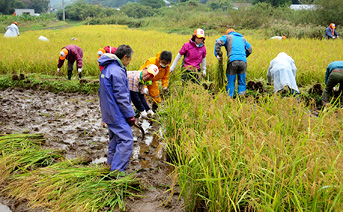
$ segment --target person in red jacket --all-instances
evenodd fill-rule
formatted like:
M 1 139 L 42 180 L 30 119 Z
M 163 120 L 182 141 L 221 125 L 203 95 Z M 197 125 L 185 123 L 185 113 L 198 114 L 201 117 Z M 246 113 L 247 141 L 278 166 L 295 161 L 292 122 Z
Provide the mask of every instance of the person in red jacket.
M 77 69 L 79 77 L 79 79 L 81 79 L 81 75 L 83 62 L 83 51 L 79 46 L 75 45 L 69 45 L 67 46 L 62 48 L 60 52 L 60 55 L 58 65 L 57 64 L 58 68 L 57 71 L 60 72 L 60 68 L 61 68 L 66 58 L 68 61 L 68 68 L 67 66 L 68 74 L 68 80 L 71 80 L 73 67 L 75 61 L 77 61 Z
M 98 60 L 103 54 L 107 53 L 111 54 L 115 54 L 115 51 L 118 49 L 115 47 L 107 46 L 103 48 L 100 48 L 97 53 L 98 55 Z M 104 68 L 104 67 L 99 65 L 100 69 L 101 72 Z

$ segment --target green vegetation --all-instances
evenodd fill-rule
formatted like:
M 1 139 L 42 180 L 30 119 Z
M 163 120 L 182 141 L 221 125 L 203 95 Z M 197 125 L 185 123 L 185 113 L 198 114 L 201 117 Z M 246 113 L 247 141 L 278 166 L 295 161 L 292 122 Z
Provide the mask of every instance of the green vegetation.
M 8 76 L 10 75 L 4 75 L 0 76 L 0 90 L 5 90 L 3 89 L 10 88 L 19 87 L 27 89 L 46 90 L 57 93 L 60 92 L 68 92 L 73 93 L 77 92 L 84 93 L 94 93 L 98 92 L 99 85 L 97 80 L 93 80 L 89 78 L 88 79 L 82 79 L 81 83 L 77 80 L 68 80 L 64 77 L 54 77 L 47 75 L 30 74 L 23 79 L 19 79 L 13 80 L 16 75 Z
M 88 165 L 90 161 L 80 158 L 72 160 L 66 160 L 59 151 L 48 149 L 41 149 L 40 145 L 44 140 L 43 135 L 39 134 L 18 135 L 17 134 L 0 136 L 0 183 L 6 182 L 0 194 L 8 196 L 20 200 L 24 199 L 29 201 L 29 205 L 33 208 L 41 207 L 49 209 L 53 211 L 91 211 L 106 210 L 111 211 L 116 208 L 125 210 L 125 204 L 123 200 L 124 196 L 136 196 L 139 189 L 139 183 L 130 175 L 116 180 L 116 172 L 109 172 L 109 168 L 103 165 Z
M 171 160 L 175 165 L 175 170 L 178 174 L 178 180 L 185 203 L 187 211 L 193 211 L 199 208 L 210 211 L 243 211 L 247 210 L 258 211 L 342 211 L 343 203 L 341 196 L 343 189 L 341 172 L 343 159 L 341 154 L 343 149 L 342 140 L 342 110 L 337 110 L 333 107 L 327 107 L 316 117 L 311 114 L 311 107 L 297 102 L 295 98 L 261 95 L 257 98 L 231 99 L 223 92 L 213 95 L 194 85 L 190 85 L 182 88 L 174 87 L 171 91 L 171 96 L 165 103 L 160 114 L 162 124 L 165 128 L 165 137 L 167 141 Z

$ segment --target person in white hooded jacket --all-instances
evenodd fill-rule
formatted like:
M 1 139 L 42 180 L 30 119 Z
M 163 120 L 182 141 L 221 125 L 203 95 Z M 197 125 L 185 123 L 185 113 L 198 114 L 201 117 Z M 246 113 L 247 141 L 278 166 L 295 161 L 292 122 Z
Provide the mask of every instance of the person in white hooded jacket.
M 294 61 L 290 56 L 283 52 L 281 52 L 270 63 L 267 74 L 267 83 L 270 84 L 273 78 L 274 88 L 274 93 L 281 91 L 286 87 L 289 89 L 291 94 L 295 95 L 299 94 L 299 90 L 297 85 L 296 82 L 296 71 L 297 69 Z
M 19 31 L 17 24 L 19 23 L 15 22 L 5 28 L 6 32 L 5 31 L 4 37 L 13 37 L 20 36 Z

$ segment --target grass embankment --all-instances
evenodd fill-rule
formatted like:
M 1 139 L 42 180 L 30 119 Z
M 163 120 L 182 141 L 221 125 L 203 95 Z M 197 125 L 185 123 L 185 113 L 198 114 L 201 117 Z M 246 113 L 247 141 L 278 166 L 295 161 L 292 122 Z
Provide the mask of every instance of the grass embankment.
M 55 211 L 102 211 L 106 210 L 111 211 L 116 208 L 125 209 L 125 204 L 123 200 L 124 196 L 136 196 L 139 189 L 137 188 L 138 182 L 130 175 L 117 180 L 113 172 L 109 173 L 109 168 L 104 165 L 89 165 L 89 160 L 80 158 L 72 160 L 65 159 L 62 152 L 50 149 L 41 149 L 40 146 L 44 140 L 43 135 L 39 134 L 25 135 L 6 135 L 0 136 L 0 183 L 2 183 L 3 188 L 0 194 L 5 195 L 20 200 L 25 199 L 29 201 L 29 205 L 33 208 L 41 207 Z M 136 188 L 131 186 L 136 184 Z
M 89 78 L 80 80 L 67 80 L 66 77 L 62 77 L 45 75 L 33 74 L 25 75 L 0 75 L 0 90 L 3 90 L 7 88 L 11 88 L 18 87 L 27 89 L 42 90 L 47 90 L 56 93 L 60 92 L 73 93 L 94 93 L 98 92 L 99 87 L 98 80 Z M 78 77 L 79 76 L 73 76 Z
M 241 210 L 262 211 L 343 211 L 343 202 L 341 196 L 343 189 L 343 179 L 341 174 L 343 170 L 342 143 L 342 110 L 331 107 L 327 107 L 316 117 L 311 114 L 311 108 L 297 102 L 295 98 L 281 98 L 277 96 L 262 96 L 257 100 L 250 98 L 233 100 L 223 93 L 213 96 L 197 86 L 184 87 L 179 93 L 172 90 L 172 96 L 165 104 L 160 114 L 172 160 L 178 173 L 181 190 L 188 212 L 200 207 L 210 211 L 237 211 Z

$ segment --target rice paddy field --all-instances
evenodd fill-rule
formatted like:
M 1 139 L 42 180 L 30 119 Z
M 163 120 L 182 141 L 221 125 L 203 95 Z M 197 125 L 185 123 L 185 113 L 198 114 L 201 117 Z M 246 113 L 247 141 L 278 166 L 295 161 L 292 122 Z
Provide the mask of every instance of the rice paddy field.
M 293 97 L 283 97 L 267 93 L 243 98 L 230 99 L 222 89 L 215 92 L 210 92 L 202 87 L 192 84 L 181 85 L 178 71 L 170 77 L 170 91 L 159 110 L 157 118 L 167 149 L 168 161 L 174 168 L 175 181 L 170 187 L 171 193 L 175 187 L 180 187 L 179 198 L 184 200 L 184 211 L 343 211 L 343 158 L 342 109 L 334 103 L 317 109 L 315 103 L 299 101 Z M 182 45 L 190 39 L 192 31 L 189 35 L 168 34 L 152 31 L 142 31 L 120 26 L 105 25 L 107 26 L 81 26 L 60 30 L 28 31 L 22 34 L 20 38 L 10 39 L 0 38 L 0 47 L 3 53 L 0 57 L 0 74 L 39 74 L 67 77 L 65 64 L 60 74 L 56 72 L 59 53 L 61 47 L 71 44 L 79 45 L 84 51 L 84 70 L 86 78 L 97 78 L 99 73 L 96 52 L 101 46 L 127 44 L 135 51 L 128 70 L 137 70 L 146 60 L 162 50 L 170 50 L 175 57 Z M 18 138 L 1 136 L 0 141 L 0 166 L 6 167 L 2 179 L 7 182 L 6 193 L 15 197 L 30 192 L 41 198 L 32 199 L 32 207 L 44 206 L 53 211 L 98 211 L 103 211 L 115 207 L 126 209 L 120 206 L 126 201 L 120 197 L 112 197 L 118 202 L 103 202 L 100 196 L 93 196 L 84 192 L 87 188 L 100 189 L 108 195 L 114 195 L 121 191 L 122 195 L 135 196 L 127 188 L 134 179 L 130 177 L 121 184 L 110 185 L 101 180 L 106 176 L 102 167 L 88 167 L 70 166 L 81 162 L 67 161 L 57 152 L 46 150 L 45 157 L 35 157 L 40 163 L 40 167 L 25 158 L 11 163 L 10 157 L 21 157 L 15 150 L 20 148 L 30 153 L 37 150 L 36 144 L 9 142 Z M 343 60 L 342 40 L 287 39 L 282 41 L 257 39 L 250 33 L 244 36 L 252 44 L 253 52 L 248 60 L 247 80 L 266 81 L 266 74 L 270 61 L 281 51 L 285 52 L 293 58 L 297 67 L 297 84 L 304 89 L 316 83 L 323 84 L 327 65 L 333 61 Z M 206 36 L 207 58 L 207 80 L 216 83 L 218 76 L 218 63 L 213 53 L 215 40 L 222 35 Z M 37 40 L 40 35 L 47 37 L 49 42 Z M 72 189 L 73 193 L 63 193 L 64 188 Z M 83 173 L 77 176 L 68 175 L 69 172 Z M 63 183 L 63 189 L 57 185 L 61 179 Z M 40 136 L 35 136 L 31 140 L 39 140 Z M 79 40 L 71 40 L 74 36 Z M 39 176 L 35 181 L 33 176 Z M 45 182 L 51 182 L 51 186 Z

